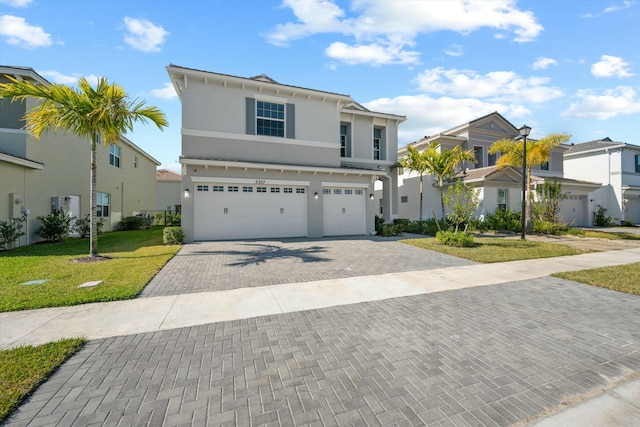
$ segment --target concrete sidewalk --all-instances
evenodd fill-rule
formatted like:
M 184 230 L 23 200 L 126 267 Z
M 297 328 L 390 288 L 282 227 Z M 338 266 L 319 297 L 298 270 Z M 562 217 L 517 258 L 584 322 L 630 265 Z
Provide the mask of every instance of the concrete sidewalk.
M 66 337 L 81 336 L 94 339 L 150 332 L 274 314 L 288 313 L 321 308 L 481 286 L 500 284 L 543 277 L 559 272 L 580 270 L 640 262 L 640 248 L 624 250 L 590 253 L 572 256 L 451 267 L 434 269 L 269 286 L 138 299 L 124 301 L 88 304 L 76 306 L 0 313 L 0 349 L 30 344 L 35 345 Z

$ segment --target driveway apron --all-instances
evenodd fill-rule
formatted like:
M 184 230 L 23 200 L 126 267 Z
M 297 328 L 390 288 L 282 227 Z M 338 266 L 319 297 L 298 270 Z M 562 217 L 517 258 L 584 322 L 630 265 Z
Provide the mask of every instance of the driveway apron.
M 152 280 L 141 293 L 139 297 L 151 297 L 224 290 L 362 276 L 476 264 L 471 261 L 415 247 L 390 239 L 373 236 L 367 237 L 324 239 L 316 240 L 302 239 L 244 241 L 201 242 L 185 245 L 180 251 Z

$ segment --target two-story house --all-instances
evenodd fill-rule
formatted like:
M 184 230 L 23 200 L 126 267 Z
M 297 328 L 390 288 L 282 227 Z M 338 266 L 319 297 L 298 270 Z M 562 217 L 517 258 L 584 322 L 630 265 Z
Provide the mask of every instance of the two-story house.
M 396 162 L 398 126 L 405 120 L 404 116 L 369 111 L 347 95 L 281 84 L 264 75 L 246 78 L 170 65 L 167 70 L 182 103 L 182 224 L 186 242 L 204 240 L 332 236 L 341 235 L 363 235 L 373 233 L 375 228 L 374 182 L 381 180 L 384 186 L 383 197 L 388 212 L 396 212 L 396 173 L 389 168 Z
M 499 208 L 520 211 L 522 206 L 522 171 L 510 167 L 500 170 L 495 166 L 500 153 L 488 154 L 489 147 L 496 141 L 502 139 L 521 139 L 518 129 L 500 114 L 494 112 L 432 136 L 427 136 L 408 145 L 422 151 L 435 141 L 440 145 L 439 150 L 451 149 L 459 145 L 464 150 L 470 150 L 475 154 L 476 163 L 468 162 L 460 166 L 460 172 L 454 176 L 477 188 L 481 204 L 475 216 L 494 212 Z M 532 168 L 531 190 L 535 192 L 535 187 L 546 179 L 556 180 L 562 184 L 563 191 L 568 196 L 561 205 L 560 216 L 565 222 L 580 225 L 588 225 L 589 215 L 589 206 L 587 201 L 594 190 L 599 187 L 597 183 L 564 178 L 563 165 L 563 154 L 569 147 L 564 144 L 552 150 L 549 161 L 545 164 Z M 417 173 L 400 169 L 398 178 L 400 203 L 398 211 L 401 218 L 419 219 L 419 178 Z M 441 210 L 440 193 L 436 178 L 427 175 L 424 179 L 423 198 L 423 211 L 424 219 L 431 217 L 431 210 L 435 211 L 439 218 Z M 402 147 L 397 154 L 400 159 L 408 154 L 408 147 Z
M 564 153 L 565 175 L 572 178 L 595 180 L 602 183 L 602 187 L 595 192 L 590 202 L 596 207 L 603 206 L 616 224 L 622 221 L 630 221 L 635 224 L 640 224 L 640 146 L 616 141 L 607 137 L 602 139 L 573 145 Z
M 34 140 L 24 129 L 24 114 L 39 104 L 35 99 L 13 102 L 9 99 L 0 99 L 0 221 L 14 221 L 26 234 L 18 244 L 29 244 L 37 241 L 36 232 L 39 226 L 38 216 L 45 216 L 55 209 L 63 208 L 73 217 L 81 218 L 90 213 L 90 162 L 91 142 L 62 131 L 44 133 L 40 140 Z M 155 172 L 158 161 L 125 137 L 121 137 L 119 144 L 97 145 L 97 192 L 98 216 L 104 220 L 103 230 L 108 231 L 115 228 L 122 217 L 130 216 L 145 210 L 152 210 L 156 207 Z M 51 84 L 31 68 L 0 66 L 0 82 L 8 83 L 7 75 L 45 85 Z

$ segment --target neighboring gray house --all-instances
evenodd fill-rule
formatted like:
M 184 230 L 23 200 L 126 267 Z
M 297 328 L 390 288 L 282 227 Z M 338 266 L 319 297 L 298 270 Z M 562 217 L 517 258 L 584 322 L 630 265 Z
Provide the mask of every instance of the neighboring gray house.
M 572 178 L 594 180 L 602 183 L 602 187 L 596 191 L 590 201 L 593 210 L 597 210 L 599 205 L 604 207 L 617 224 L 624 219 L 640 225 L 640 146 L 621 142 L 616 142 L 607 137 L 602 139 L 573 145 L 564 153 L 565 175 Z
M 389 167 L 396 162 L 398 126 L 405 120 L 404 116 L 369 111 L 346 95 L 281 84 L 264 75 L 246 78 L 170 65 L 167 70 L 182 103 L 182 223 L 186 242 L 204 240 L 361 235 L 373 233 L 376 204 L 374 200 L 374 183 L 379 180 L 383 183 L 382 200 L 389 217 L 396 212 L 397 188 L 396 173 Z
M 436 141 L 440 144 L 440 149 L 451 149 L 457 145 L 474 152 L 477 163 L 466 162 L 456 176 L 478 189 L 481 203 L 477 216 L 495 212 L 499 207 L 520 211 L 522 206 L 522 172 L 511 167 L 500 170 L 495 166 L 500 153 L 492 155 L 487 152 L 489 148 L 496 140 L 521 138 L 518 129 L 499 113 L 495 112 L 432 136 L 427 136 L 408 145 L 421 151 L 427 148 L 431 142 Z M 561 205 L 560 215 L 564 221 L 577 225 L 589 225 L 590 211 L 587 202 L 589 195 L 599 187 L 598 183 L 566 179 L 563 172 L 563 152 L 570 147 L 563 145 L 553 150 L 547 164 L 532 168 L 532 190 L 546 179 L 558 180 L 568 197 Z M 417 173 L 400 169 L 398 175 L 400 204 L 398 211 L 401 218 L 419 219 L 419 177 Z M 424 176 L 423 213 L 425 219 L 430 218 L 433 209 L 439 217 L 441 212 L 440 193 L 436 178 L 432 176 Z M 407 146 L 398 151 L 398 157 L 402 158 L 408 154 Z
M 165 169 L 160 169 L 156 171 L 156 180 L 157 210 L 174 213 L 180 213 L 181 207 L 181 176 L 178 174 Z

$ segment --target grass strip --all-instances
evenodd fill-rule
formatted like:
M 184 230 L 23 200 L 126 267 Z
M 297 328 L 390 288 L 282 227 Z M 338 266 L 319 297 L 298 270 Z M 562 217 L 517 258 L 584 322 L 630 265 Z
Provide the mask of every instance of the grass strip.
M 569 280 L 600 287 L 620 292 L 623 292 L 640 296 L 640 262 L 631 264 L 605 267 L 594 269 L 569 272 L 565 272 L 553 274 L 553 276 Z
M 6 350 L 0 351 L 0 391 L 0 423 L 12 413 L 24 399 L 58 367 L 72 355 L 82 348 L 86 340 L 81 338 L 65 339 L 37 346 L 24 346 Z
M 425 238 L 401 240 L 402 243 L 478 262 L 485 263 L 490 263 L 529 259 L 544 258 L 579 254 L 583 252 L 566 245 L 525 240 L 490 237 L 474 237 L 475 244 L 470 247 L 455 247 L 442 244 L 435 238 Z

